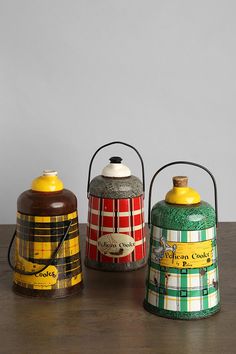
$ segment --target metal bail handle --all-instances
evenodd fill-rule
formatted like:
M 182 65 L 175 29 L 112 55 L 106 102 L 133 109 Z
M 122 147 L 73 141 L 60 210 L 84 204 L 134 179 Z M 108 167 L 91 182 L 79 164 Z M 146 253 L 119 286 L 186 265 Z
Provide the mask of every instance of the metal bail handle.
M 8 261 L 9 265 L 13 271 L 19 274 L 26 275 L 35 275 L 43 271 L 54 262 L 54 261 L 62 246 L 62 245 L 66 239 L 67 236 L 71 225 L 72 224 L 72 220 L 71 220 L 68 225 L 65 233 L 62 237 L 58 245 L 58 246 L 53 253 L 51 258 L 43 268 L 35 272 L 26 272 L 22 270 L 16 268 L 11 262 L 11 251 L 14 240 L 16 236 L 16 229 L 15 231 L 9 245 L 8 252 Z
M 106 144 L 102 146 L 98 149 L 97 150 L 92 157 L 92 158 L 89 165 L 88 179 L 87 186 L 87 197 L 89 197 L 89 189 L 91 174 L 92 163 L 93 163 L 95 157 L 100 150 L 111 145 L 117 144 L 121 144 L 130 148 L 134 150 L 137 154 L 140 160 L 141 164 L 142 172 L 142 176 L 143 192 L 145 192 L 145 180 L 144 165 L 143 160 L 140 154 L 136 148 L 129 144 L 124 142 L 119 141 L 115 141 Z
M 215 204 L 216 224 L 217 227 L 218 223 L 218 211 L 217 192 L 217 187 L 215 179 L 212 173 L 205 167 L 197 163 L 185 161 L 176 161 L 167 164 L 161 167 L 154 175 L 151 181 L 149 189 L 148 211 L 148 225 L 150 229 L 151 217 L 151 203 L 152 189 L 154 181 L 156 177 L 161 171 L 170 166 L 178 164 L 191 165 L 202 169 L 207 172 L 210 176 L 212 180 L 214 188 L 214 200 Z

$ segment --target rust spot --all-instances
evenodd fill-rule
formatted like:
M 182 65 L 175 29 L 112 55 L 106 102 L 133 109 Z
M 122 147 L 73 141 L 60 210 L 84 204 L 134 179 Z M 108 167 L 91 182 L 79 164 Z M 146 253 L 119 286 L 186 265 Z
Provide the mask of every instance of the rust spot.
M 215 289 L 218 289 L 218 281 L 214 281 L 214 278 L 213 280 L 213 287 L 214 285 Z

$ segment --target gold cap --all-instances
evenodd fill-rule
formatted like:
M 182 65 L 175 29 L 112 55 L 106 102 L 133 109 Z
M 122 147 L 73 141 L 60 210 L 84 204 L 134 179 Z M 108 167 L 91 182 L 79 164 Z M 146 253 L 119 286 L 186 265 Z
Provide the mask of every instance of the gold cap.
M 188 177 L 186 176 L 176 176 L 174 177 L 173 178 L 173 188 L 166 194 L 165 201 L 171 204 L 178 204 L 187 205 L 196 204 L 200 203 L 201 199 L 201 198 L 198 192 L 192 188 L 188 187 Z
M 42 192 L 54 192 L 62 190 L 64 186 L 63 187 L 63 182 L 58 178 L 57 173 L 58 175 L 57 171 L 53 170 L 44 170 L 43 173 L 43 175 L 38 177 L 32 181 L 32 187 L 31 185 L 32 190 Z

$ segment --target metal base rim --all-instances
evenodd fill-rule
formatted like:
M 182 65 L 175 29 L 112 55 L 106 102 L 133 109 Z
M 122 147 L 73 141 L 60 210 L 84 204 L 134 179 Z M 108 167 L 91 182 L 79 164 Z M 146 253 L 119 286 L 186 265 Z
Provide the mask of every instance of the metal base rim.
M 39 298 L 40 299 L 44 298 L 45 299 L 60 299 L 75 295 L 79 293 L 83 288 L 84 287 L 83 282 L 80 282 L 80 283 L 68 288 L 61 289 L 43 290 L 25 288 L 17 284 L 13 283 L 12 289 L 14 293 L 23 297 Z
M 147 263 L 146 259 L 139 261 L 120 264 L 116 263 L 104 263 L 91 260 L 87 258 L 86 258 L 84 262 L 85 266 L 88 268 L 95 270 L 103 271 L 108 272 L 129 272 L 137 270 L 145 267 Z
M 220 303 L 213 307 L 206 310 L 197 311 L 189 312 L 172 311 L 170 310 L 160 309 L 152 305 L 145 300 L 144 299 L 143 305 L 145 310 L 149 312 L 158 316 L 165 317 L 170 319 L 179 320 L 195 320 L 207 318 L 215 314 L 220 311 L 220 307 L 221 307 Z

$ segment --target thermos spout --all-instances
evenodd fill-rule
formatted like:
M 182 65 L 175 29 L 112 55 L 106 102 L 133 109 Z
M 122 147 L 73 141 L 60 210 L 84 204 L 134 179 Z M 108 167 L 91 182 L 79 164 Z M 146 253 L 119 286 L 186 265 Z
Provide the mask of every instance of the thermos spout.
M 188 177 L 186 176 L 174 176 L 173 179 L 173 183 L 174 187 L 187 187 L 188 185 Z

